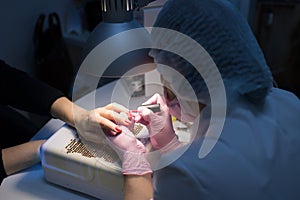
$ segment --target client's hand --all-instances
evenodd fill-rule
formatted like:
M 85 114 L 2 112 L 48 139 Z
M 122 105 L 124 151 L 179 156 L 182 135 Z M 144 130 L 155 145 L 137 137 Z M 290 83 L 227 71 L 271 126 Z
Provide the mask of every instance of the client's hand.
M 156 113 L 152 112 L 151 110 L 147 108 L 142 106 L 138 108 L 138 111 L 139 115 L 135 116 L 135 121 L 138 122 L 142 123 L 146 125 L 149 131 L 150 137 L 151 142 L 153 147 L 157 149 L 160 149 L 172 141 L 176 135 L 174 131 L 172 123 L 170 114 L 169 113 L 169 109 L 164 100 L 159 94 L 154 94 L 152 97 L 142 104 L 154 104 L 159 103 L 161 111 Z
M 143 175 L 148 173 L 152 173 L 149 162 L 146 160 L 145 155 L 146 151 L 145 147 L 134 135 L 127 127 L 121 125 L 122 131 L 123 132 L 115 136 L 113 136 L 109 134 L 107 138 L 108 140 L 109 145 L 114 149 L 119 156 L 122 161 L 122 173 L 125 175 Z
M 91 110 L 85 110 L 80 107 L 74 108 L 74 112 L 75 126 L 79 134 L 80 138 L 86 141 L 91 142 L 98 144 L 105 141 L 104 131 L 108 130 L 113 135 L 123 132 L 119 125 L 123 125 L 128 126 L 131 124 L 131 120 L 128 115 L 128 109 L 121 105 L 116 103 L 112 103 L 102 107 Z

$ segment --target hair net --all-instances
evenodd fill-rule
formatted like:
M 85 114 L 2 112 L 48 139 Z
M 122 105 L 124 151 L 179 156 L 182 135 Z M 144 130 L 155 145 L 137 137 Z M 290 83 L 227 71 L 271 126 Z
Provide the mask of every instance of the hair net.
M 171 29 L 183 33 L 199 43 L 207 52 L 216 65 L 224 82 L 227 97 L 229 100 L 242 94 L 255 103 L 262 102 L 272 86 L 273 79 L 262 52 L 247 22 L 235 7 L 229 2 L 225 0 L 168 0 L 158 16 L 154 26 L 164 28 Z M 164 77 L 173 76 L 177 75 L 163 67 L 167 65 L 178 71 L 191 85 L 198 99 L 207 105 L 210 101 L 208 91 L 202 75 L 189 63 L 184 58 L 167 51 L 157 49 L 153 49 L 151 53 L 155 60 L 164 65 L 158 65 L 158 69 Z M 183 52 L 189 54 L 195 53 L 195 49 L 191 49 L 190 45 L 185 45 L 183 41 L 179 41 L 171 36 L 160 33 L 152 32 L 154 42 L 159 43 L 160 48 L 164 49 L 168 46 L 179 45 Z M 173 89 L 183 96 L 186 92 L 185 84 L 181 84 L 182 77 L 173 78 Z M 200 66 L 205 68 L 209 72 L 208 59 L 199 58 Z

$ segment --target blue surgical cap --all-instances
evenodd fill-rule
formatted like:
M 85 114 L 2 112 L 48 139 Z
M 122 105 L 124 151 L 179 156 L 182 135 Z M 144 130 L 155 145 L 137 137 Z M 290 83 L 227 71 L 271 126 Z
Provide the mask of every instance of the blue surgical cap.
M 220 73 L 225 86 L 227 96 L 229 99 L 243 95 L 251 101 L 255 103 L 262 102 L 272 86 L 273 82 L 272 75 L 261 50 L 246 20 L 232 4 L 226 0 L 168 0 L 159 14 L 153 27 L 160 27 L 175 30 L 188 36 L 199 43 L 208 53 L 216 65 Z M 176 70 L 185 77 L 192 87 L 198 98 L 202 100 L 205 104 L 209 103 L 209 94 L 205 83 L 201 75 L 194 67 L 183 58 L 170 52 L 159 49 L 154 49 L 151 54 L 157 62 L 167 65 Z M 159 42 L 162 49 L 164 48 L 164 44 L 173 45 L 182 45 L 182 51 L 193 54 L 195 50 L 179 42 L 174 38 L 161 34 L 156 34 L 154 41 Z

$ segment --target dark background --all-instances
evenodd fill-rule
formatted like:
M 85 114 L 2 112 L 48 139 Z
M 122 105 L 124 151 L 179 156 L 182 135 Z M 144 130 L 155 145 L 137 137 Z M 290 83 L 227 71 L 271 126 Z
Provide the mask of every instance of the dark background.
M 5 60 L 10 65 L 28 72 L 31 76 L 36 76 L 36 70 L 33 39 L 33 34 L 36 21 L 41 13 L 48 14 L 54 12 L 58 13 L 61 21 L 63 39 L 66 44 L 67 50 L 70 56 L 72 68 L 77 69 L 81 59 L 80 54 L 85 41 L 89 34 L 101 19 L 100 10 L 98 13 L 99 4 L 99 0 L 30 0 L 24 1 L 12 0 L 0 1 L 0 58 Z M 242 13 L 247 19 L 262 49 L 268 64 L 273 74 L 278 87 L 291 91 L 300 97 L 300 74 L 299 70 L 300 66 L 300 0 L 230 0 L 240 9 Z M 23 114 L 31 119 L 40 126 L 50 119 L 23 112 Z M 80 33 L 75 31 L 68 32 L 70 25 L 76 26 L 80 28 Z

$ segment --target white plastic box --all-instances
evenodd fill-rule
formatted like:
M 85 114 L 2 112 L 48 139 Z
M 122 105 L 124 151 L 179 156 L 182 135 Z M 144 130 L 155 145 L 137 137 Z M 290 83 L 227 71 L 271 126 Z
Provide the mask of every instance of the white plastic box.
M 114 200 L 123 199 L 123 194 L 122 190 L 123 186 L 123 177 L 121 173 L 121 168 L 120 161 L 117 155 L 110 147 L 104 146 L 97 154 L 98 156 L 94 157 L 85 147 L 79 140 L 76 130 L 66 125 L 61 128 L 45 142 L 41 149 L 42 167 L 44 172 L 44 176 L 47 181 L 73 190 L 78 191 L 103 200 Z
M 51 136 L 41 147 L 41 155 L 42 167 L 44 172 L 44 176 L 47 181 L 76 191 L 84 193 L 103 200 L 116 200 L 123 199 L 123 177 L 121 171 L 121 162 L 114 150 L 105 143 L 96 147 L 90 144 L 88 150 L 85 145 L 81 142 L 75 129 L 67 125 L 65 125 Z M 180 142 L 186 143 L 190 141 L 190 135 L 188 131 L 188 126 L 177 120 L 172 123 Z M 134 133 L 139 139 L 139 135 L 148 135 L 148 129 L 143 125 L 141 129 L 137 124 L 137 128 L 134 129 Z M 146 149 L 150 151 L 151 147 L 151 143 L 145 142 Z

